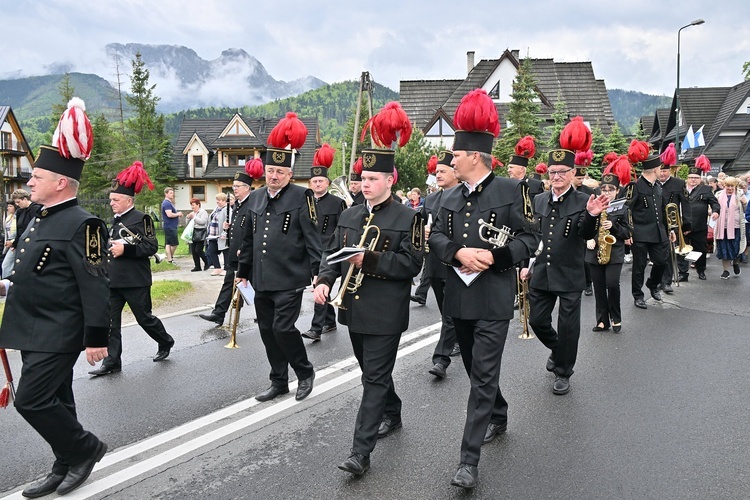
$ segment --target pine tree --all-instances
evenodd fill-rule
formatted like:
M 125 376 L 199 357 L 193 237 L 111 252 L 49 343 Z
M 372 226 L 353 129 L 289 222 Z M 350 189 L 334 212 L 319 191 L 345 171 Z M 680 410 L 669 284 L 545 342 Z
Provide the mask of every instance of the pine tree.
M 561 94 L 558 94 L 557 99 L 554 105 L 554 111 L 552 115 L 554 123 L 549 129 L 550 135 L 547 141 L 547 145 L 550 150 L 555 149 L 559 149 L 559 140 L 560 134 L 569 119 L 566 102 L 562 98 Z
M 627 140 L 622 133 L 617 123 L 615 123 L 612 128 L 612 129 L 605 142 L 605 154 L 608 152 L 613 151 L 618 154 L 626 154 L 629 144 Z
M 430 155 L 430 148 L 421 131 L 415 129 L 412 134 L 410 141 L 403 148 L 398 148 L 395 155 L 395 162 L 398 173 L 398 181 L 392 189 L 395 193 L 399 188 L 405 191 L 410 188 L 419 187 L 422 192 L 425 192 L 427 174 L 426 168 Z
M 50 118 L 50 127 L 48 132 L 43 136 L 43 144 L 51 144 L 54 132 L 60 120 L 61 115 L 67 110 L 67 104 L 74 96 L 75 90 L 71 83 L 69 73 L 65 73 L 58 85 L 58 90 L 61 100 L 54 104 L 53 103 Z
M 99 197 L 106 196 L 107 192 L 111 185 L 112 180 L 121 169 L 117 160 L 117 151 L 119 139 L 112 130 L 103 113 L 92 118 L 92 129 L 94 140 L 91 156 L 83 170 L 80 182 L 80 192 L 90 197 Z
M 591 166 L 587 170 L 589 177 L 599 180 L 601 178 L 602 168 L 602 159 L 608 151 L 606 148 L 606 138 L 598 125 L 592 128 L 592 146 L 591 148 L 593 155 Z

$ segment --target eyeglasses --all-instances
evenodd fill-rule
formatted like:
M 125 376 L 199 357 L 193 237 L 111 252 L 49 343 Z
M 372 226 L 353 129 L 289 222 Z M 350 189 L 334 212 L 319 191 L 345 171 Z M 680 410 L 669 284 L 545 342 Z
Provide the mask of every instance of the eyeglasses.
M 573 170 L 572 168 L 568 168 L 568 169 L 556 171 L 548 171 L 548 174 L 550 178 L 557 176 L 560 177 L 564 176 L 564 175 Z

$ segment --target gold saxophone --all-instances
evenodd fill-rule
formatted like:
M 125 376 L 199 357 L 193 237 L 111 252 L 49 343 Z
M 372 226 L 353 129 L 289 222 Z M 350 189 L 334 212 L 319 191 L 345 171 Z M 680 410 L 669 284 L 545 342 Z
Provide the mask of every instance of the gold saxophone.
M 600 224 L 597 241 L 598 246 L 597 255 L 597 261 L 599 265 L 605 265 L 609 263 L 611 254 L 612 245 L 616 242 L 616 238 L 610 234 L 609 230 L 605 230 L 602 226 L 608 217 L 605 209 L 600 215 Z

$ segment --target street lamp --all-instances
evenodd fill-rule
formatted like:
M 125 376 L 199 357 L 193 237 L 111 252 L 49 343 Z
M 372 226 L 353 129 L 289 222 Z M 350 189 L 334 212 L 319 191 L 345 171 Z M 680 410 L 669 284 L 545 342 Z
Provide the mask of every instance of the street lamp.
M 703 24 L 705 21 L 702 19 L 697 19 L 682 27 L 678 31 L 677 67 L 676 97 L 676 130 L 675 147 L 679 157 L 681 150 L 680 137 L 680 112 L 681 112 L 679 95 L 680 87 L 680 35 L 682 30 L 689 27 Z

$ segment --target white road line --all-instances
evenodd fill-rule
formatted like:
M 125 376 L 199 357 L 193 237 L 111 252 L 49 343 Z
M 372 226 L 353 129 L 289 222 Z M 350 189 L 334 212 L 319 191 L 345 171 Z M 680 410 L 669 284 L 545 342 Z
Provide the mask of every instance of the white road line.
M 129 467 L 82 487 L 66 496 L 72 499 L 87 498 L 136 477 L 219 439 L 258 423 L 296 405 L 305 404 L 305 401 L 297 401 L 291 397 L 253 414 L 214 430 Z M 97 471 L 133 457 L 259 404 L 254 398 L 249 398 L 160 434 L 144 440 L 105 456 L 93 470 Z M 361 371 L 358 368 L 317 386 L 307 400 L 323 394 L 361 375 Z M 356 358 L 352 356 L 317 372 L 316 376 L 320 378 L 357 365 Z M 440 334 L 435 334 L 400 349 L 396 358 L 401 358 L 426 346 L 438 339 Z M 440 329 L 442 323 L 436 323 L 401 337 L 400 346 Z M 0 500 L 23 499 L 19 491 Z M 297 385 L 297 381 L 290 383 L 290 392 L 294 391 Z

